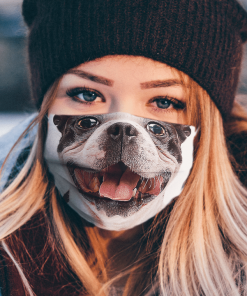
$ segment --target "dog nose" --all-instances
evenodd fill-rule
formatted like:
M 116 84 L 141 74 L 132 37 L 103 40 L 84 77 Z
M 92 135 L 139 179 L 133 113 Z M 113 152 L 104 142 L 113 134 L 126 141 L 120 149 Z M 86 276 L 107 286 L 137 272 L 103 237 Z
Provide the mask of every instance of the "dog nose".
M 107 134 L 112 138 L 115 140 L 118 140 L 123 138 L 124 137 L 134 137 L 138 135 L 138 132 L 134 126 L 130 124 L 126 123 L 116 123 L 112 125 L 107 129 Z

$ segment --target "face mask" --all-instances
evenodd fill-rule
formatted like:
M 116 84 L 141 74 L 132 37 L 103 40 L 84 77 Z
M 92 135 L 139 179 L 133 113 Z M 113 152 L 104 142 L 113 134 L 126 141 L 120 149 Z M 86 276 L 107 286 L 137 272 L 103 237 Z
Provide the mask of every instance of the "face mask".
M 82 217 L 89 222 L 100 228 L 117 231 L 129 229 L 145 222 L 153 217 L 168 205 L 172 199 L 179 195 L 190 172 L 193 162 L 193 140 L 195 136 L 195 127 L 186 125 L 169 123 L 157 120 L 139 117 L 127 113 L 117 112 L 118 113 L 74 116 L 68 115 L 49 115 L 48 134 L 45 147 L 45 156 L 50 172 L 54 175 L 55 185 L 67 203 L 72 208 Z

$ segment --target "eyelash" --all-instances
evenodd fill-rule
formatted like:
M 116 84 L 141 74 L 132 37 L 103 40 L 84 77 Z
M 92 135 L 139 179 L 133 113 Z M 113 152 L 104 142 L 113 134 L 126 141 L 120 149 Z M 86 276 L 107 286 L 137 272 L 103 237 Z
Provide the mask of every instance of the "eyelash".
M 66 95 L 72 98 L 73 101 L 81 103 L 81 104 L 90 105 L 94 104 L 94 101 L 90 102 L 80 100 L 82 99 L 77 98 L 78 95 L 84 92 L 90 92 L 94 93 L 99 97 L 105 102 L 104 96 L 94 89 L 92 89 L 86 87 L 69 89 L 66 91 Z M 174 107 L 171 109 L 179 110 L 177 111 L 181 110 L 181 111 L 185 109 L 186 105 L 185 103 L 180 101 L 173 97 L 167 96 L 160 96 L 158 97 L 153 98 L 147 103 L 152 103 L 158 100 L 167 100 Z M 159 108 L 157 105 L 156 107 L 152 107 L 152 110 L 156 112 L 172 112 L 169 107 L 167 109 Z
M 172 112 L 173 110 L 174 109 L 178 111 L 181 111 L 185 109 L 186 105 L 185 103 L 173 97 L 167 96 L 159 96 L 161 97 L 156 97 L 153 99 L 151 99 L 149 103 L 152 103 L 158 100 L 166 100 L 174 107 L 171 109 L 168 107 L 167 109 L 163 108 L 155 107 L 151 108 L 156 112 Z
M 98 92 L 96 90 L 84 87 L 82 88 L 77 88 L 69 89 L 66 91 L 66 95 L 72 98 L 73 101 L 88 105 L 90 105 L 94 104 L 94 101 L 90 102 L 80 100 L 82 99 L 77 98 L 78 95 L 84 92 L 91 92 L 96 94 L 98 98 L 99 97 L 102 98 L 103 101 L 105 101 L 104 97 Z

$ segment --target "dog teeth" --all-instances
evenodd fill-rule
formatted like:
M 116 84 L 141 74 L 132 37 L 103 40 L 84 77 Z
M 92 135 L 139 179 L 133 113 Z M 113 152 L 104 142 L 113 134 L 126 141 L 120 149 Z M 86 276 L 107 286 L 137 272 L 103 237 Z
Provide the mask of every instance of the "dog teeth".
M 133 191 L 132 197 L 135 197 L 136 191 L 137 193 L 137 189 L 136 187 Z
M 100 186 L 100 182 L 96 174 L 91 180 L 88 185 L 91 190 L 91 191 L 95 193 L 99 191 Z

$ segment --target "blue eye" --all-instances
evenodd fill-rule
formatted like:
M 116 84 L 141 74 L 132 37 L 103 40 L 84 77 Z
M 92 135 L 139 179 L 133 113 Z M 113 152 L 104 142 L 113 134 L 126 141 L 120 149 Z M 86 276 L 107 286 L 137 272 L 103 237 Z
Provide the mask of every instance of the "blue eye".
M 171 97 L 164 97 L 162 98 L 156 98 L 156 99 L 152 101 L 155 102 L 158 108 L 163 109 L 170 109 L 168 108 L 180 109 L 180 110 L 184 109 L 186 105 L 181 101 Z
M 83 92 L 77 95 L 77 97 L 83 101 L 91 102 L 95 100 L 98 96 L 97 94 L 91 91 L 83 91 Z
M 93 102 L 97 100 L 97 98 L 101 98 L 99 99 L 102 100 L 102 96 L 97 92 L 96 91 L 84 88 L 76 88 L 74 89 L 70 89 L 66 91 L 66 94 L 70 97 L 75 101 L 78 101 L 82 103 L 88 103 Z
M 155 100 L 156 102 L 158 107 L 164 109 L 165 109 L 169 108 L 172 103 L 170 100 L 166 99 L 157 99 Z

